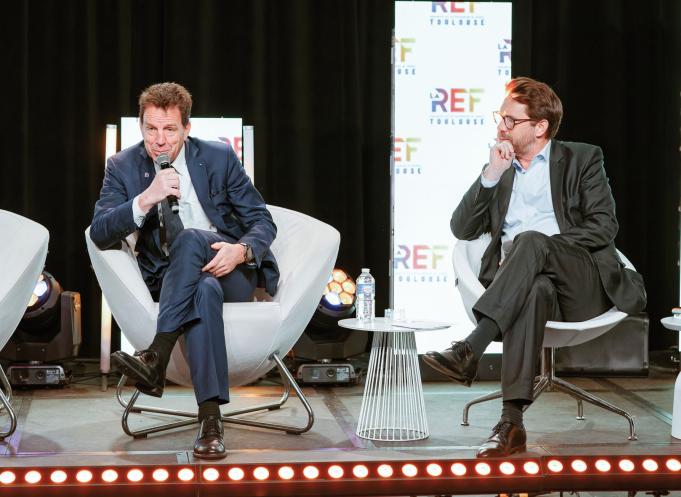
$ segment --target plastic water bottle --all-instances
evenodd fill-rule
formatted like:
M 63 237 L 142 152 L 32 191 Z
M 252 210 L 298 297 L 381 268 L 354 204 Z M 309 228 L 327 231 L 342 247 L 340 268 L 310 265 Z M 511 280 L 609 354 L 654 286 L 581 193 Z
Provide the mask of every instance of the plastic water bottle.
M 362 272 L 356 280 L 356 292 L 357 296 L 356 303 L 356 318 L 360 321 L 370 322 L 374 320 L 375 316 L 375 280 L 370 273 L 370 269 L 366 268 L 362 268 Z

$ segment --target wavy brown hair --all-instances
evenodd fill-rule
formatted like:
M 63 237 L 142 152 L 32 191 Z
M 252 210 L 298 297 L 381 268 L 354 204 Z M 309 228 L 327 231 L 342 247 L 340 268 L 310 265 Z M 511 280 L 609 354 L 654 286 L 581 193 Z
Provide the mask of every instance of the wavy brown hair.
M 141 92 L 139 99 L 139 119 L 141 124 L 145 110 L 147 106 L 152 106 L 166 110 L 173 107 L 178 107 L 181 114 L 182 125 L 186 127 L 189 122 L 192 104 L 192 97 L 188 90 L 181 85 L 173 82 L 165 82 L 151 85 Z
M 546 119 L 549 124 L 546 134 L 547 138 L 554 138 L 558 131 L 561 123 L 563 113 L 562 102 L 553 90 L 546 84 L 527 77 L 519 77 L 513 79 L 507 83 L 506 88 L 507 95 L 514 100 L 522 104 L 526 105 L 529 118 L 539 120 Z

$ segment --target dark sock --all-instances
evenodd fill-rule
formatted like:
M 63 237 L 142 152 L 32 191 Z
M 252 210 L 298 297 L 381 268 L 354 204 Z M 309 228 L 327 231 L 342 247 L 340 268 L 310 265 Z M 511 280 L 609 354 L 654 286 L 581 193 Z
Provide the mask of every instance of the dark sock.
M 523 427 L 523 408 L 526 402 L 522 400 L 511 400 L 507 401 L 503 401 L 502 406 L 501 421 L 509 421 L 519 427 Z
M 470 344 L 476 358 L 480 359 L 488 345 L 496 338 L 500 331 L 500 330 L 495 321 L 485 316 L 483 316 L 478 322 L 477 327 L 464 340 Z
M 219 405 L 217 397 L 214 397 L 198 404 L 199 410 L 198 417 L 200 421 L 210 416 L 220 417 L 220 412 Z
M 181 328 L 173 332 L 157 332 L 149 348 L 149 349 L 153 350 L 159 354 L 160 364 L 165 365 L 169 362 L 170 356 L 177 341 L 185 329 L 181 327 Z

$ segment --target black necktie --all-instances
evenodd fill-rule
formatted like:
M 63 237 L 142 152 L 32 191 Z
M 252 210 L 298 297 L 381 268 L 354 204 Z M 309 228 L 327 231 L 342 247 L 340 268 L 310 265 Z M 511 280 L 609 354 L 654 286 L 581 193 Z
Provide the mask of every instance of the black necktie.
M 167 253 L 176 237 L 184 228 L 182 221 L 178 214 L 173 213 L 166 198 L 160 204 L 160 219 L 161 229 L 160 233 L 161 239 L 161 243 Z

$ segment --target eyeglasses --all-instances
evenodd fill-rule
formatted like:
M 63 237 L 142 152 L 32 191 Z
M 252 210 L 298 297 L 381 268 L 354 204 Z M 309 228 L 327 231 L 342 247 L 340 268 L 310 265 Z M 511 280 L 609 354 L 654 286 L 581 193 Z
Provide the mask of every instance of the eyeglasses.
M 497 125 L 503 120 L 505 126 L 508 130 L 512 130 L 516 124 L 520 123 L 533 121 L 537 121 L 537 119 L 531 119 L 527 118 L 520 119 L 516 119 L 509 116 L 502 116 L 499 111 L 493 111 L 493 116 L 494 120 Z

